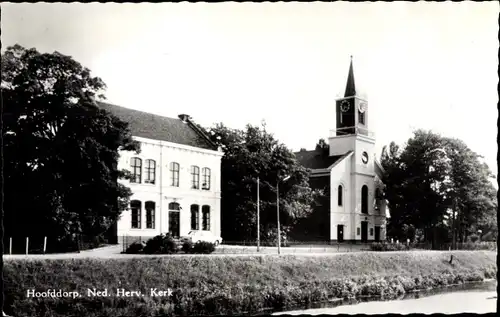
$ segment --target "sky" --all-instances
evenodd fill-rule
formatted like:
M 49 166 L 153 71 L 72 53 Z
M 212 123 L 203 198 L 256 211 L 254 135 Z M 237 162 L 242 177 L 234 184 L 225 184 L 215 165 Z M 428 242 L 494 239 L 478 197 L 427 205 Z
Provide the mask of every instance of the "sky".
M 312 149 L 320 138 L 328 139 L 330 131 L 335 128 L 335 99 L 343 96 L 350 60 L 352 54 L 357 88 L 368 100 L 368 128 L 376 134 L 377 153 L 392 141 L 402 145 L 417 128 L 430 129 L 443 135 L 462 139 L 470 148 L 483 156 L 493 172 L 497 174 L 497 145 L 498 23 L 499 5 L 493 2 L 432 2 L 296 3 L 234 3 L 90 4 L 20 4 L 2 3 L 2 43 L 4 48 L 16 44 L 46 52 L 58 52 L 71 56 L 107 84 L 107 101 L 122 106 L 171 117 L 184 113 L 191 115 L 195 121 L 207 127 L 219 121 L 232 128 L 243 128 L 246 124 L 259 125 L 264 119 L 268 131 L 293 150 Z

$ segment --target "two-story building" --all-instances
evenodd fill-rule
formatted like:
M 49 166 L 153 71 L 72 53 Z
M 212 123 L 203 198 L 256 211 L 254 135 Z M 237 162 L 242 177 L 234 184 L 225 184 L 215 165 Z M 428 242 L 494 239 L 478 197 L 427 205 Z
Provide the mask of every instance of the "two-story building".
M 117 224 L 117 237 L 130 236 L 150 237 L 169 232 L 175 237 L 186 235 L 191 230 L 211 231 L 216 237 L 221 235 L 220 223 L 221 219 L 220 207 L 221 193 L 220 189 L 221 161 L 223 154 L 209 138 L 202 129 L 197 126 L 188 115 L 179 115 L 179 118 L 170 118 L 100 102 L 100 107 L 108 111 L 123 121 L 128 122 L 133 138 L 141 143 L 141 150 L 139 154 L 132 152 L 122 152 L 117 167 L 131 172 L 131 180 L 118 180 L 131 189 L 130 208 L 123 212 Z

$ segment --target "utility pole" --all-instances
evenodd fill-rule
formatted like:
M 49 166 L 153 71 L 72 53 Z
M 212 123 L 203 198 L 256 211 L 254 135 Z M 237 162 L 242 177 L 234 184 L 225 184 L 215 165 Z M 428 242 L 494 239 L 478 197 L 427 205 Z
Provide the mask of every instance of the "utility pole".
M 277 199 L 277 228 L 278 248 L 278 254 L 282 253 L 281 252 L 281 237 L 280 224 L 279 205 L 279 186 L 280 178 L 278 177 L 276 189 Z M 281 181 L 285 182 L 286 181 L 291 177 L 289 176 L 285 176 Z
M 260 252 L 260 180 L 258 176 L 257 181 L 257 252 Z
M 455 200 L 456 199 L 452 198 L 452 249 L 455 250 L 456 248 L 456 207 Z
M 278 247 L 278 254 L 280 254 L 281 248 L 281 240 L 280 227 L 279 208 L 279 180 L 278 178 L 276 190 L 277 190 L 277 229 Z

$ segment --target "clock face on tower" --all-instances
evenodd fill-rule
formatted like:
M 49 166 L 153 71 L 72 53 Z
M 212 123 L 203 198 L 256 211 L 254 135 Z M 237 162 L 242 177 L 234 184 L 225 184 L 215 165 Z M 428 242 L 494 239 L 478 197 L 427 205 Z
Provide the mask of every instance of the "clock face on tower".
M 369 159 L 368 154 L 367 152 L 363 152 L 361 158 L 363 163 L 366 164 L 367 164 Z
M 346 100 L 345 100 L 341 102 L 340 109 L 342 112 L 346 112 L 348 111 L 350 107 L 350 103 Z
M 358 109 L 361 113 L 364 113 L 365 112 L 367 107 L 366 103 L 362 102 L 360 104 L 359 102 Z

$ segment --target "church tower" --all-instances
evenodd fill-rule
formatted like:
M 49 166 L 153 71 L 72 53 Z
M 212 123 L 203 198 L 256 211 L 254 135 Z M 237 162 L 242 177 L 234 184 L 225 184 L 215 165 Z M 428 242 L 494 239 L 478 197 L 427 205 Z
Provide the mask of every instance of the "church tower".
M 315 232 L 317 236 L 329 235 L 330 242 L 340 242 L 350 241 L 366 243 L 385 240 L 386 210 L 385 203 L 380 199 L 378 194 L 383 187 L 383 167 L 375 160 L 375 136 L 368 128 L 368 114 L 369 110 L 367 98 L 362 97 L 356 87 L 352 57 L 351 57 L 344 96 L 335 101 L 336 113 L 335 126 L 331 128 L 329 139 L 329 152 L 327 156 L 323 149 L 311 151 L 302 150 L 294 154 L 303 166 L 311 169 L 310 181 L 313 188 L 328 188 L 330 195 L 315 208 L 315 212 L 321 221 Z M 323 230 L 324 225 L 329 220 L 328 230 Z
M 376 172 L 375 151 L 375 140 L 374 135 L 368 128 L 368 101 L 360 97 L 356 88 L 352 57 L 351 58 L 344 97 L 336 100 L 336 128 L 331 131 L 329 141 L 329 156 L 346 157 L 344 168 L 333 169 L 331 181 L 333 190 L 341 187 L 346 198 L 342 208 L 332 200 L 332 208 L 331 228 L 342 225 L 342 235 L 343 239 L 366 242 L 380 239 L 380 216 L 374 212 L 375 185 Z M 341 235 L 340 231 L 333 234 L 332 239 L 336 240 Z M 335 191 L 332 196 L 339 195 Z
M 344 97 L 336 100 L 336 125 L 335 129 L 330 131 L 329 143 L 330 147 L 330 156 L 342 155 L 349 151 L 354 151 L 359 150 L 359 140 L 363 143 L 375 143 L 374 134 L 368 128 L 368 101 L 360 97 L 356 89 L 352 56 L 351 58 Z M 370 154 L 370 158 L 375 154 L 366 152 L 362 155 Z
M 339 135 L 357 134 L 368 135 L 368 124 L 367 117 L 368 113 L 367 105 L 367 101 L 359 97 L 356 90 L 354 75 L 352 56 L 351 59 L 344 97 L 337 100 L 336 105 L 337 120 L 336 121 L 336 135 L 341 136 Z

